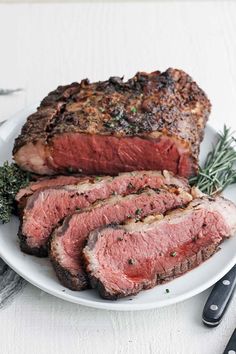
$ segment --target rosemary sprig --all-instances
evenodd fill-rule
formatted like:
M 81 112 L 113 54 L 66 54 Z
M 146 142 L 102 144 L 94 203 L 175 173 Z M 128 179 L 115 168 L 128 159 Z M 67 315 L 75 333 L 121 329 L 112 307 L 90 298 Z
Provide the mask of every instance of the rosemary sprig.
M 190 183 L 197 186 L 201 191 L 210 195 L 213 195 L 222 191 L 228 186 L 236 182 L 236 170 L 234 166 L 236 159 L 236 140 L 233 136 L 233 133 L 224 125 L 223 132 L 218 134 L 218 140 L 216 144 L 212 149 L 207 156 L 206 160 L 203 167 L 199 167 L 199 171 L 198 175 L 190 179 Z

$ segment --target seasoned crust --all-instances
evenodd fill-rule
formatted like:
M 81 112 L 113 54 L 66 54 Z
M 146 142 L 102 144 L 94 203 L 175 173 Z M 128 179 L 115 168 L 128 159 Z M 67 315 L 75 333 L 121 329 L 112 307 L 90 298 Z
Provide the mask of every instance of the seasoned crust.
M 120 77 L 111 77 L 108 81 L 91 83 L 87 80 L 65 86 L 61 86 L 47 96 L 42 102 L 36 113 L 31 115 L 22 129 L 21 135 L 16 139 L 13 151 L 13 155 L 24 145 L 31 142 L 35 144 L 39 140 L 46 146 L 50 146 L 51 139 L 56 135 L 67 132 L 76 132 L 88 134 L 113 135 L 118 137 L 127 136 L 140 136 L 148 138 L 154 138 L 161 134 L 175 136 L 184 143 L 188 145 L 194 159 L 197 160 L 199 151 L 199 144 L 203 137 L 203 130 L 210 111 L 211 105 L 205 94 L 191 78 L 188 74 L 180 70 L 170 68 L 162 73 L 158 71 L 149 74 L 141 72 L 126 82 Z
M 20 230 L 19 228 L 18 237 L 20 241 L 20 247 L 21 251 L 27 254 L 36 256 L 42 258 L 44 258 L 48 256 L 48 250 L 46 246 L 36 247 L 30 247 L 27 242 L 27 238 L 21 233 L 21 229 Z
M 27 118 L 27 122 L 23 126 L 20 135 L 16 138 L 13 150 L 13 154 L 18 151 L 20 147 L 30 142 L 35 142 L 41 139 L 46 142 L 47 136 L 47 127 L 50 123 L 56 114 L 61 113 L 66 102 L 74 92 L 78 91 L 80 86 L 78 83 L 73 83 L 70 85 L 60 86 L 55 90 L 49 93 L 42 101 L 36 112 L 32 114 Z
M 85 274 L 79 273 L 75 275 L 70 272 L 65 268 L 64 268 L 55 260 L 56 259 L 51 257 L 50 260 L 59 280 L 60 280 L 61 284 L 67 288 L 68 288 L 75 291 L 81 290 L 88 289 L 88 280 Z
M 52 265 L 59 280 L 62 285 L 74 291 L 82 290 L 87 289 L 89 288 L 89 284 L 87 274 L 84 272 L 73 272 L 68 269 L 69 268 L 62 267 L 59 261 L 60 257 L 58 253 L 57 247 L 55 243 L 55 234 L 53 233 L 50 240 L 48 245 L 49 257 Z

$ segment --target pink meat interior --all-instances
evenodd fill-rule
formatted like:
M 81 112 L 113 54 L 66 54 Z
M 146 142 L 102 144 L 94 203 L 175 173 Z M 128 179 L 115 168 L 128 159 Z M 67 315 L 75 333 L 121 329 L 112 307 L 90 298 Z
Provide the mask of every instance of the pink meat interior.
M 53 167 L 57 169 L 63 169 L 70 167 L 76 171 L 78 168 L 82 170 L 84 174 L 95 174 L 100 173 L 114 175 L 121 171 L 146 170 L 161 170 L 165 169 L 181 176 L 188 177 L 192 175 L 196 169 L 189 152 L 189 147 L 172 137 L 165 136 L 161 136 L 155 139 L 149 139 L 138 137 L 124 137 L 120 138 L 113 136 L 109 136 L 89 135 L 77 133 L 65 133 L 52 138 L 49 165 L 53 161 Z

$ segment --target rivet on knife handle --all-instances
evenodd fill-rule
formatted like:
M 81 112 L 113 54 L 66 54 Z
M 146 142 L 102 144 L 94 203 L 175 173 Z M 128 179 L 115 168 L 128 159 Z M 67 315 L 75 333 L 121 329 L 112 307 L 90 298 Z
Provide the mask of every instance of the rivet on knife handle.
M 236 329 L 235 329 L 225 349 L 223 353 L 224 354 L 235 354 L 236 352 Z
M 212 327 L 216 326 L 220 323 L 227 308 L 229 304 L 236 285 L 236 264 L 228 273 L 215 284 L 209 296 L 204 308 L 202 316 L 203 323 L 208 326 L 212 326 Z

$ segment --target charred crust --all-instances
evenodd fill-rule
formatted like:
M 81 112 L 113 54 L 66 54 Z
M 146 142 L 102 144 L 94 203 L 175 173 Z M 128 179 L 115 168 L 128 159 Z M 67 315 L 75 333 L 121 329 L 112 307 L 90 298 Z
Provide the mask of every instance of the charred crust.
M 213 256 L 216 252 L 220 250 L 219 244 L 211 244 L 207 246 L 206 246 L 201 249 L 195 254 L 187 259 L 186 260 L 184 265 L 182 264 L 177 264 L 169 273 L 163 274 L 159 274 L 157 275 L 156 284 L 157 285 L 163 284 L 172 280 L 190 271 L 198 266 L 203 262 L 206 261 Z
M 90 286 L 91 284 L 92 288 L 96 288 L 98 290 L 99 294 L 102 298 L 112 300 L 116 300 L 120 298 L 118 297 L 123 297 L 117 293 L 116 294 L 112 294 L 108 292 L 102 282 L 98 279 L 90 275 L 89 278 Z
M 21 251 L 27 254 L 36 256 L 42 258 L 44 258 L 48 256 L 48 251 L 47 244 L 43 246 L 39 247 L 31 247 L 28 245 L 27 238 L 22 232 L 23 215 L 23 211 L 21 209 L 20 211 L 20 223 L 17 235 L 19 240 L 20 246 Z
M 76 274 L 71 272 L 68 268 L 63 267 L 60 263 L 58 259 L 58 254 L 55 247 L 57 247 L 53 244 L 56 243 L 56 237 L 54 232 L 51 237 L 49 244 L 48 242 L 49 258 L 54 269 L 58 279 L 62 285 L 74 291 L 79 291 L 84 290 L 90 288 L 88 277 L 84 269 L 81 269 L 81 271 L 76 273 Z M 63 237 L 63 233 L 61 229 L 60 232 L 57 231 L 57 237 Z M 66 218 L 69 219 L 69 217 Z
M 58 278 L 61 284 L 71 290 L 75 291 L 79 291 L 90 288 L 87 275 L 86 274 L 81 272 L 76 274 L 76 275 L 72 274 L 68 269 L 62 267 L 58 261 L 50 254 L 50 260 Z
M 79 91 L 81 85 L 78 83 L 73 83 L 69 85 L 60 86 L 55 90 L 49 93 L 42 101 L 36 112 L 29 116 L 27 120 L 22 129 L 21 134 L 15 141 L 13 151 L 13 155 L 24 145 L 29 142 L 36 143 L 40 139 L 46 142 L 47 136 L 47 128 L 50 124 L 55 115 L 63 111 L 65 103 L 70 99 L 72 95 Z
M 88 273 L 89 284 L 91 285 L 91 288 L 96 289 L 98 290 L 99 294 L 102 298 L 112 300 L 116 300 L 118 299 L 126 296 L 125 293 L 121 292 L 122 293 L 115 293 L 111 294 L 111 293 L 107 291 L 103 283 L 96 277 L 92 275 L 90 274 L 92 273 Z
M 91 83 L 87 80 L 65 86 L 61 86 L 44 98 L 36 112 L 29 116 L 26 123 L 22 129 L 21 135 L 16 139 L 13 151 L 13 155 L 24 145 L 30 142 L 35 144 L 39 139 L 46 146 L 51 144 L 54 135 L 65 133 L 78 133 L 121 136 L 136 136 L 149 137 L 150 133 L 157 131 L 164 135 L 174 136 L 182 144 L 188 147 L 195 165 L 199 151 L 199 145 L 203 137 L 203 131 L 211 108 L 211 104 L 206 95 L 191 78 L 188 74 L 180 70 L 170 68 L 162 73 L 158 71 L 149 74 L 140 72 L 125 83 L 121 77 L 111 77 L 108 81 Z
M 20 247 L 21 251 L 27 254 L 36 256 L 42 258 L 44 258 L 48 256 L 48 251 L 46 246 L 36 247 L 30 247 L 27 242 L 27 237 L 22 234 L 20 230 L 18 233 L 18 235 L 20 242 Z
M 134 293 L 130 294 L 125 292 L 126 291 L 122 292 L 111 293 L 107 291 L 103 283 L 97 278 L 89 274 L 89 281 L 92 288 L 97 289 L 98 292 L 101 297 L 108 300 L 112 300 L 114 301 L 120 299 L 118 298 L 123 298 L 129 296 L 133 296 L 137 295 L 138 291 Z

